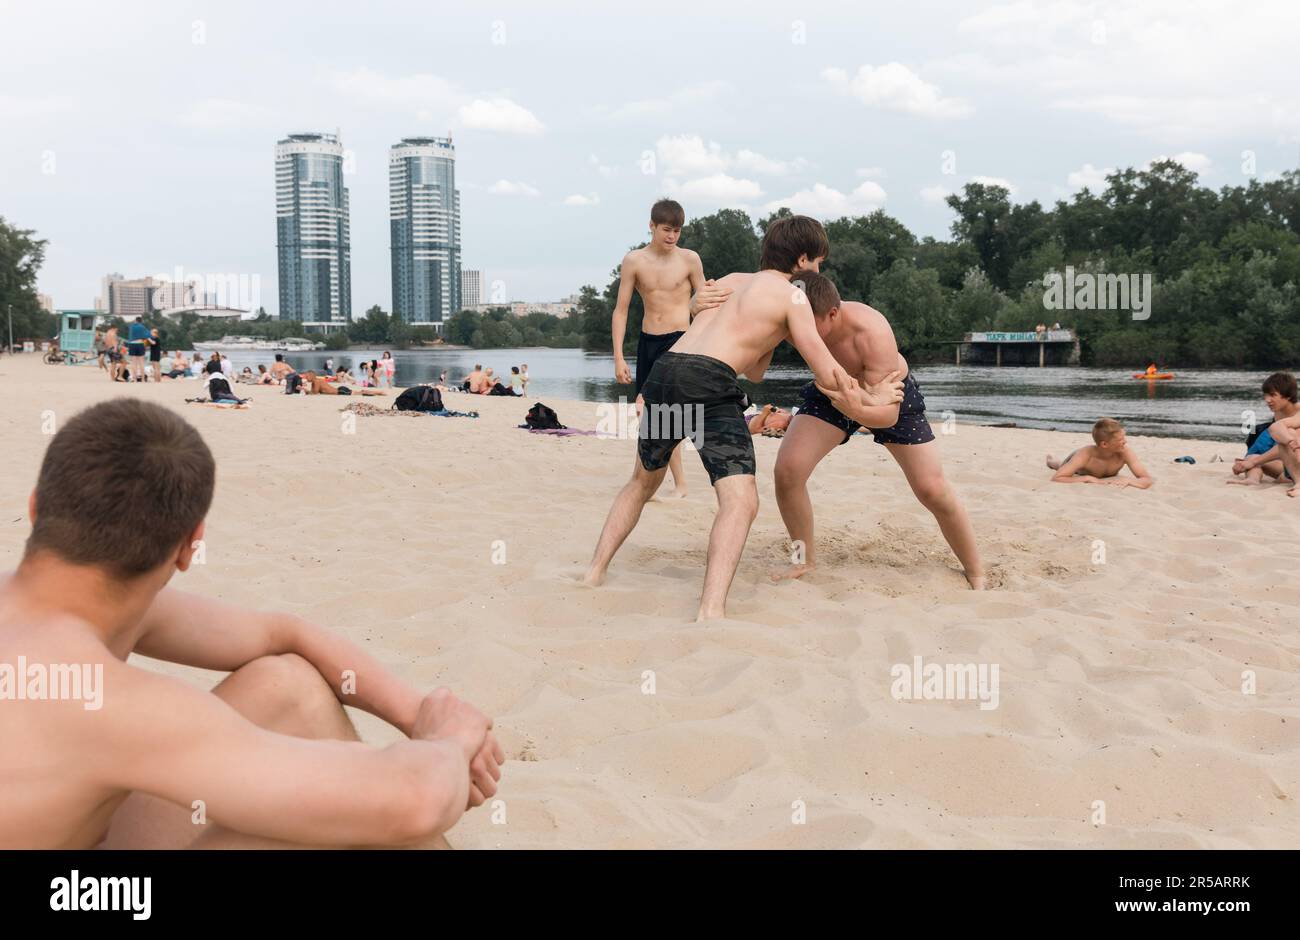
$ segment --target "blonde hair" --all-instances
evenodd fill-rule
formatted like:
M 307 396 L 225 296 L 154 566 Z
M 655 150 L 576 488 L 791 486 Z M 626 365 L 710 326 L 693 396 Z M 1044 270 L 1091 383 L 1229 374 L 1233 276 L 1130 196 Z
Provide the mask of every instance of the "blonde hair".
M 1094 442 L 1099 445 L 1114 439 L 1125 427 L 1116 419 L 1104 417 L 1098 420 L 1093 426 L 1092 435 Z

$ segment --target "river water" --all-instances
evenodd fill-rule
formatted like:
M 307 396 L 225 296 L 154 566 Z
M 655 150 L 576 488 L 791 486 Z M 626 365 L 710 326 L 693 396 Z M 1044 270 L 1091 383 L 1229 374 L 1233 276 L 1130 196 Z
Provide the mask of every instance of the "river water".
M 1260 423 L 1270 418 L 1258 388 L 1268 371 L 1178 370 L 1173 381 L 1150 382 L 1131 379 L 1131 373 L 1145 367 L 1145 362 L 1128 371 L 1077 367 L 978 367 L 946 365 L 918 365 L 913 370 L 925 396 L 932 421 L 939 422 L 950 411 L 958 422 L 985 424 L 1013 423 L 1021 427 L 1087 432 L 1098 417 L 1107 416 L 1122 420 L 1132 434 L 1238 441 L 1251 411 Z M 394 351 L 399 386 L 435 380 L 444 369 L 456 383 L 478 363 L 491 368 L 507 383 L 511 365 L 529 365 L 529 400 L 565 399 L 616 401 L 632 391 L 614 381 L 612 356 L 573 349 L 530 348 L 481 350 L 465 349 Z M 788 407 L 798 403 L 798 389 L 811 377 L 805 368 L 773 367 L 761 385 L 742 382 L 753 401 Z M 288 354 L 286 358 L 298 369 L 322 368 L 327 357 L 351 369 L 360 360 L 380 359 L 383 349 Z M 235 368 L 273 361 L 272 353 L 230 353 Z

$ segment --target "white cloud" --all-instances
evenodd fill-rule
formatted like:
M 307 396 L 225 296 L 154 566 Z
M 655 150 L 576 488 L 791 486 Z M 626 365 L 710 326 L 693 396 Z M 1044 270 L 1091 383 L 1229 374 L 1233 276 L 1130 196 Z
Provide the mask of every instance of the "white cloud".
M 895 61 L 881 66 L 862 65 L 851 79 L 845 70 L 838 68 L 828 68 L 822 71 L 822 78 L 840 91 L 851 95 L 866 105 L 931 118 L 949 118 L 962 117 L 973 113 L 973 109 L 964 99 L 944 97 L 938 87 L 925 81 L 908 67 Z
M 699 135 L 662 136 L 656 143 L 655 148 L 660 171 L 670 176 L 685 176 L 710 173 L 719 173 L 728 167 L 730 159 L 716 142 L 705 142 Z
M 1202 174 L 1208 171 L 1212 164 L 1211 158 L 1204 154 L 1195 152 L 1183 152 L 1173 156 L 1172 158 L 1161 155 L 1153 158 L 1144 167 L 1149 169 L 1152 164 L 1164 160 L 1171 159 L 1197 174 Z
M 944 205 L 947 197 L 953 193 L 951 188 L 940 185 L 933 185 L 920 188 L 919 193 L 922 201 L 931 205 Z
M 463 125 L 468 128 L 508 133 L 531 135 L 541 133 L 545 127 L 530 111 L 509 99 L 497 97 L 489 99 L 477 99 L 458 108 L 458 116 Z
M 1097 168 L 1090 163 L 1085 163 L 1083 167 L 1068 174 L 1067 182 L 1072 191 L 1087 187 L 1094 192 L 1099 192 L 1105 188 L 1107 175 L 1115 171 L 1114 167 Z
M 599 204 L 599 197 L 597 193 L 591 193 L 589 194 L 574 194 L 565 198 L 564 205 L 582 207 L 595 205 Z
M 614 120 L 641 119 L 654 116 L 676 115 L 683 107 L 711 100 L 730 88 L 726 81 L 710 81 L 680 89 L 667 96 L 639 100 L 626 103 L 608 111 L 607 117 Z
M 771 201 L 764 207 L 766 211 L 773 211 L 784 206 L 795 212 L 826 220 L 839 218 L 847 215 L 867 213 L 880 208 L 884 205 L 887 195 L 883 188 L 873 181 L 867 180 L 847 194 L 818 182 L 810 189 L 801 190 L 788 197 Z
M 1015 196 L 1018 188 L 1011 182 L 1005 178 L 977 175 L 970 178 L 970 182 L 980 183 L 986 186 L 998 186 L 1007 189 L 1010 196 Z
M 779 176 L 803 170 L 809 162 L 801 157 L 786 161 L 771 158 L 748 149 L 742 149 L 733 155 L 724 150 L 717 142 L 705 140 L 697 135 L 682 134 L 662 137 L 656 142 L 656 155 L 662 171 L 667 175 L 676 177 L 718 173 L 729 170 Z
M 751 201 L 762 197 L 762 190 L 758 183 L 752 180 L 735 178 L 725 173 L 717 173 L 682 183 L 670 178 L 665 179 L 666 189 L 673 195 L 714 204 L 731 204 Z
M 733 162 L 735 169 L 767 175 L 779 176 L 802 170 L 807 166 L 807 161 L 801 157 L 788 161 L 775 160 L 747 149 L 742 149 L 736 155 Z
M 474 96 L 452 81 L 431 73 L 419 73 L 393 77 L 363 66 L 349 71 L 334 72 L 329 80 L 335 91 L 379 110 L 413 113 L 421 122 L 449 118 L 454 114 L 465 128 L 521 134 L 537 134 L 544 130 L 542 122 L 527 109 L 510 99 L 499 95 Z
M 537 189 L 525 183 L 501 179 L 489 186 L 487 191 L 492 194 L 498 195 L 521 196 L 535 197 L 541 195 Z

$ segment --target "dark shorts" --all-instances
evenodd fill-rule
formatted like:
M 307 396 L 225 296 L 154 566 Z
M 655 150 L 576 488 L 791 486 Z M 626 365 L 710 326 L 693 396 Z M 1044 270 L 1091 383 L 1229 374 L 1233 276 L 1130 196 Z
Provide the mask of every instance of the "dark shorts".
M 642 332 L 638 340 L 636 358 L 635 385 L 635 396 L 641 395 L 644 386 L 656 361 L 671 348 L 684 333 L 684 330 L 665 334 L 649 334 Z
M 692 438 L 712 484 L 725 477 L 756 473 L 754 446 L 744 416 L 746 398 L 731 367 L 717 359 L 700 355 L 667 352 L 661 355 L 644 382 L 642 392 L 645 402 L 639 426 L 638 456 L 647 471 L 657 471 L 666 466 L 674 449 L 683 439 Z
M 926 443 L 935 440 L 934 435 L 925 415 L 925 401 L 913 376 L 910 372 L 904 380 L 903 397 L 898 420 L 892 427 L 884 429 L 871 429 L 875 442 L 879 444 L 903 444 L 910 445 Z M 846 436 L 841 443 L 846 443 L 861 426 L 838 411 L 827 396 L 820 392 L 814 383 L 810 382 L 801 389 L 802 402 L 796 414 L 806 414 L 826 422 L 842 430 Z
M 143 357 L 145 354 L 145 349 L 143 343 L 128 343 L 128 355 L 132 358 Z

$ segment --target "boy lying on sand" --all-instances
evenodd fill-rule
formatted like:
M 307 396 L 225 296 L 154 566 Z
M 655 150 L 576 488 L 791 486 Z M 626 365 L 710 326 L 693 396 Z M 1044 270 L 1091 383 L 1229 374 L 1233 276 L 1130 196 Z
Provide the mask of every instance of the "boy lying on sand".
M 781 436 L 789 425 L 792 418 L 791 413 L 768 403 L 758 412 L 746 418 L 750 435 Z
M 353 644 L 293 615 L 248 610 L 164 587 L 174 573 L 188 568 L 201 541 L 214 486 L 215 462 L 201 437 L 187 422 L 161 406 L 119 398 L 87 409 L 68 422 L 49 444 L 28 509 L 33 525 L 19 569 L 0 581 L 0 812 L 0 848 L 140 848 L 400 845 L 440 840 L 466 810 L 495 795 L 503 754 L 484 715 L 443 688 L 423 696 Z M 130 653 L 231 673 L 210 692 L 128 663 Z M 390 722 L 410 738 L 381 749 L 361 743 L 343 707 L 344 702 Z M 117 517 L 133 520 L 131 525 L 106 525 Z
M 1127 444 L 1125 429 L 1119 421 L 1109 418 L 1100 418 L 1092 428 L 1093 445 L 1089 445 L 1072 452 L 1064 461 L 1056 460 L 1051 454 L 1047 455 L 1046 466 L 1057 471 L 1051 481 L 1069 483 L 1095 483 L 1144 489 L 1153 485 L 1154 481 Z M 1127 465 L 1136 479 L 1132 480 L 1118 478 L 1118 473 Z

